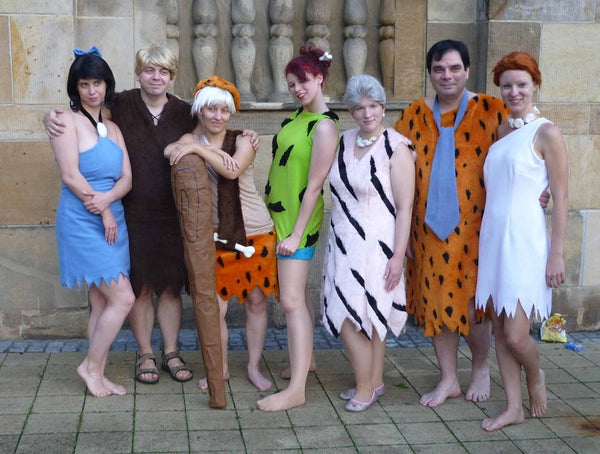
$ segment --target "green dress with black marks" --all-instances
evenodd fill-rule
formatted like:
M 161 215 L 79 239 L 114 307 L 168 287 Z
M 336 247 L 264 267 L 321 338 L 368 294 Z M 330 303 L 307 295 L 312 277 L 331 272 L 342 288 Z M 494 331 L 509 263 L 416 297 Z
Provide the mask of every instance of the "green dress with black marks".
M 337 123 L 338 117 L 334 112 L 330 111 L 323 113 L 312 113 L 301 108 L 283 121 L 281 131 L 273 138 L 273 156 L 265 192 L 267 206 L 275 226 L 278 242 L 288 237 L 292 232 L 298 216 L 303 196 L 307 186 L 313 143 L 313 134 L 318 123 L 325 118 L 333 119 Z M 299 249 L 317 246 L 323 218 L 324 207 L 322 193 L 318 198 L 316 205 L 307 225 L 299 245 Z

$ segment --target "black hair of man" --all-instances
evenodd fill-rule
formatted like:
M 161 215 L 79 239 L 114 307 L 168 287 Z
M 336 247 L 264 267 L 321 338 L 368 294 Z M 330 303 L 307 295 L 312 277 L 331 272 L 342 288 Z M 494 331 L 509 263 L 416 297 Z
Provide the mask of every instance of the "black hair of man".
M 470 68 L 470 58 L 467 46 L 464 42 L 450 39 L 439 41 L 430 48 L 427 54 L 426 61 L 426 65 L 428 73 L 431 73 L 432 63 L 434 61 L 439 61 L 444 55 L 450 51 L 457 51 L 460 55 L 465 69 Z

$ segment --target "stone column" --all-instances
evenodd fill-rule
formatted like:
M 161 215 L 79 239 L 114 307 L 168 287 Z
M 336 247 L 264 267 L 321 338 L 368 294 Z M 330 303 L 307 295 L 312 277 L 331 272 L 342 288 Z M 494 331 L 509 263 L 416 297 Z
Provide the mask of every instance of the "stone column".
M 167 25 L 166 29 L 167 37 L 166 47 L 169 48 L 179 59 L 179 29 L 178 25 L 179 19 L 179 9 L 177 0 L 167 0 L 166 5 L 166 19 Z
M 250 81 L 254 67 L 256 54 L 254 39 L 255 28 L 253 24 L 255 16 L 254 0 L 232 0 L 231 15 L 233 24 L 232 33 L 234 37 L 231 50 L 235 81 L 237 87 L 242 101 L 254 101 L 255 98 L 251 91 Z
M 382 0 L 380 7 L 379 16 L 381 25 L 379 31 L 380 42 L 379 47 L 379 59 L 381 71 L 382 83 L 388 95 L 393 94 L 394 81 L 395 31 L 395 0 Z
M 293 57 L 294 53 L 293 44 L 291 38 L 293 35 L 292 23 L 294 14 L 292 0 L 270 0 L 269 5 L 269 14 L 271 21 L 270 33 L 271 37 L 268 49 L 270 62 L 274 85 L 274 90 L 270 99 L 272 101 L 289 101 L 290 97 L 287 87 L 287 82 L 284 74 L 286 65 Z
M 344 29 L 345 40 L 343 46 L 343 56 L 346 73 L 347 78 L 363 73 L 365 67 L 367 55 L 367 46 L 365 40 L 366 33 L 367 7 L 365 0 L 346 0 L 344 6 L 343 15 L 346 26 Z
M 215 24 L 217 16 L 216 4 L 214 0 L 194 0 L 192 7 L 192 16 L 194 23 L 194 40 L 192 48 L 193 58 L 198 80 L 208 77 L 214 74 L 217 54 L 217 46 L 215 38 L 217 35 L 217 28 Z
M 306 33 L 308 37 L 307 42 L 307 46 L 312 45 L 324 50 L 329 51 L 330 47 L 328 39 L 330 31 L 328 26 L 330 19 L 330 2 L 322 0 L 308 0 L 306 4 L 306 20 L 309 24 L 306 29 Z

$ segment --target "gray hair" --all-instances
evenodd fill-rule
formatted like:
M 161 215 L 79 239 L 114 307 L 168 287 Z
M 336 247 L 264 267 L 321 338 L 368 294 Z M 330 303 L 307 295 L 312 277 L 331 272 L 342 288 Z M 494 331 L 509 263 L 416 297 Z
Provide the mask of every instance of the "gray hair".
M 344 97 L 344 101 L 349 110 L 353 110 L 364 98 L 366 98 L 379 103 L 385 106 L 386 102 L 386 97 L 385 90 L 379 81 L 375 77 L 365 74 L 361 74 L 352 77 L 348 80 Z

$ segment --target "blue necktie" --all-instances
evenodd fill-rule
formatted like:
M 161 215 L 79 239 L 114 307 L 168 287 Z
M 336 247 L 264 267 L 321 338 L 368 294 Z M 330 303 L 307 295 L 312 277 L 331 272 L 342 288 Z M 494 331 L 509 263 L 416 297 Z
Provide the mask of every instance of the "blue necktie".
M 460 215 L 456 182 L 454 133 L 460 124 L 464 116 L 468 102 L 468 93 L 466 89 L 461 100 L 453 127 L 441 127 L 441 117 L 438 99 L 436 94 L 433 111 L 434 119 L 439 132 L 439 137 L 437 143 L 433 160 L 429 184 L 425 221 L 441 240 L 445 240 L 457 226 L 460 220 Z

